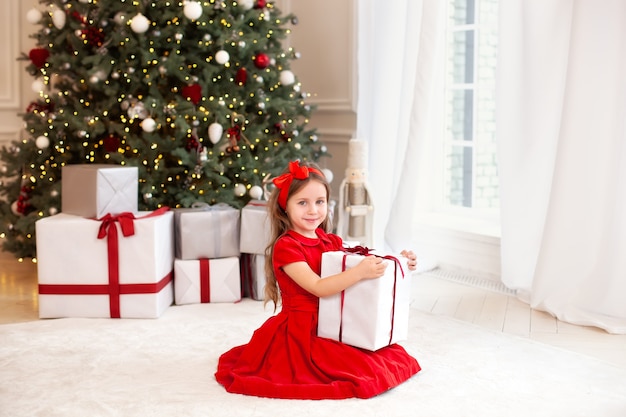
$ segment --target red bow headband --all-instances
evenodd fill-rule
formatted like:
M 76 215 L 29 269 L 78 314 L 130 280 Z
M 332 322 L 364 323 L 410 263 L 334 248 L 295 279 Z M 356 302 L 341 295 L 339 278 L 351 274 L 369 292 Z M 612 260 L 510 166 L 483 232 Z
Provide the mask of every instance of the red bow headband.
M 289 189 L 294 178 L 300 180 L 308 178 L 310 173 L 313 173 L 323 178 L 325 178 L 324 174 L 319 170 L 312 167 L 300 166 L 299 160 L 289 162 L 289 172 L 283 174 L 273 180 L 274 185 L 279 189 L 278 202 L 279 206 L 285 211 L 288 197 Z

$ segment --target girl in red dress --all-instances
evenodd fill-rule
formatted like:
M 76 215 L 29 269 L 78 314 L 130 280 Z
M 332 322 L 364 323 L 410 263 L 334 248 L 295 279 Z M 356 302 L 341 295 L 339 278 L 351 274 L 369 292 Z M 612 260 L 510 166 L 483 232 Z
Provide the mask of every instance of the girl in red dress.
M 322 252 L 342 250 L 342 241 L 339 236 L 329 233 L 331 224 L 328 215 L 329 184 L 323 174 L 314 164 L 301 164 L 297 161 L 289 163 L 288 169 L 273 181 L 276 187 L 268 202 L 274 244 L 267 248 L 265 302 L 272 301 L 276 309 L 282 298 L 282 309 L 258 328 L 247 344 L 235 347 L 220 356 L 215 379 L 230 392 L 265 397 L 292 399 L 317 399 L 370 398 L 393 388 L 421 370 L 418 362 L 399 345 L 393 344 L 373 352 L 317 336 L 318 310 L 318 298 L 337 293 L 363 279 L 374 279 L 384 275 L 385 265 L 379 257 L 367 256 L 355 267 L 333 276 L 320 279 Z M 401 255 L 409 257 L 409 268 L 414 270 L 416 266 L 415 255 L 410 251 L 403 251 Z

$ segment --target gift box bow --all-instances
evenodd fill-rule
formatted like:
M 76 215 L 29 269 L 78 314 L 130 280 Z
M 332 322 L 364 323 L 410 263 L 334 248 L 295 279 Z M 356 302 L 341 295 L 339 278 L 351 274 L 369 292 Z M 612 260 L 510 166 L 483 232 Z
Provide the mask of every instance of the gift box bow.
M 399 268 L 401 272 L 403 279 L 404 277 L 404 272 L 402 268 L 401 264 L 398 258 L 390 255 L 380 255 L 373 253 L 374 249 L 370 249 L 366 247 L 362 246 L 356 246 L 352 247 L 345 247 L 341 250 L 350 254 L 354 254 L 364 256 L 375 256 L 380 258 L 394 261 L 395 267 L 397 273 L 397 268 Z M 344 262 L 343 268 L 345 271 L 345 255 L 343 263 Z

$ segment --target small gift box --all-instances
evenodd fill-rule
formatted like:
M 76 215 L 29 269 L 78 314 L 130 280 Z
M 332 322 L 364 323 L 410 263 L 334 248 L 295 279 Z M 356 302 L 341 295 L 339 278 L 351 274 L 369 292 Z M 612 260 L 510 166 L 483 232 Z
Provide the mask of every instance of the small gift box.
M 268 246 L 271 236 L 271 228 L 267 212 L 267 201 L 252 200 L 241 209 L 241 224 L 240 247 L 240 253 L 247 253 L 264 255 L 266 247 Z
M 174 256 L 173 240 L 173 214 L 165 209 L 137 214 L 137 218 L 131 213 L 124 213 L 115 216 L 107 215 L 98 220 L 62 213 L 36 221 L 37 252 L 38 256 L 39 314 L 41 318 L 69 317 L 158 318 L 173 302 L 172 272 Z
M 65 213 L 84 217 L 99 218 L 109 213 L 114 214 L 125 212 L 138 212 L 138 167 L 133 167 L 99 164 L 75 164 L 62 167 L 61 194 L 61 211 Z
M 242 253 L 240 257 L 242 287 L 243 291 L 243 295 L 256 300 L 264 300 L 264 293 L 266 281 L 265 266 L 265 255 L 251 254 Z
M 210 206 L 203 203 L 196 203 L 191 208 L 175 209 L 176 259 L 195 260 L 202 258 L 212 259 L 217 258 L 235 257 L 239 256 L 239 245 L 240 211 L 226 204 L 221 203 Z
M 373 351 L 399 341 L 406 340 L 408 328 L 411 282 L 406 257 L 381 256 L 388 265 L 383 276 L 375 279 L 362 280 L 338 294 L 319 299 L 318 336 L 330 338 L 351 345 Z M 366 256 L 342 251 L 325 252 L 322 257 L 321 278 L 340 273 L 357 265 Z
M 241 288 L 239 262 L 239 258 L 235 257 L 230 258 L 186 260 L 176 259 L 174 263 L 175 286 L 174 284 L 175 303 L 178 305 L 204 303 L 235 302 L 241 300 Z

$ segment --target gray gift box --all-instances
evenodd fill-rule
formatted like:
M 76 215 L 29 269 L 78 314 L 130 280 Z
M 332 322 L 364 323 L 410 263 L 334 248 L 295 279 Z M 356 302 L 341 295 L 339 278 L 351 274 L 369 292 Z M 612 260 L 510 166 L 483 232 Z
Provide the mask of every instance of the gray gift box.
M 61 212 L 91 218 L 100 218 L 108 213 L 117 214 L 124 212 L 136 213 L 138 209 L 138 167 L 130 167 L 107 164 L 75 164 L 62 167 L 62 184 L 61 197 L 62 203 Z
M 176 258 L 186 260 L 206 258 L 212 259 L 239 256 L 240 252 L 239 247 L 240 211 L 226 204 L 221 203 L 210 206 L 203 203 L 196 203 L 190 208 L 174 209 Z
M 246 253 L 264 255 L 266 247 L 269 245 L 271 233 L 271 227 L 268 216 L 267 209 L 267 201 L 261 201 L 253 200 L 241 209 L 241 217 L 240 250 L 242 253 Z

